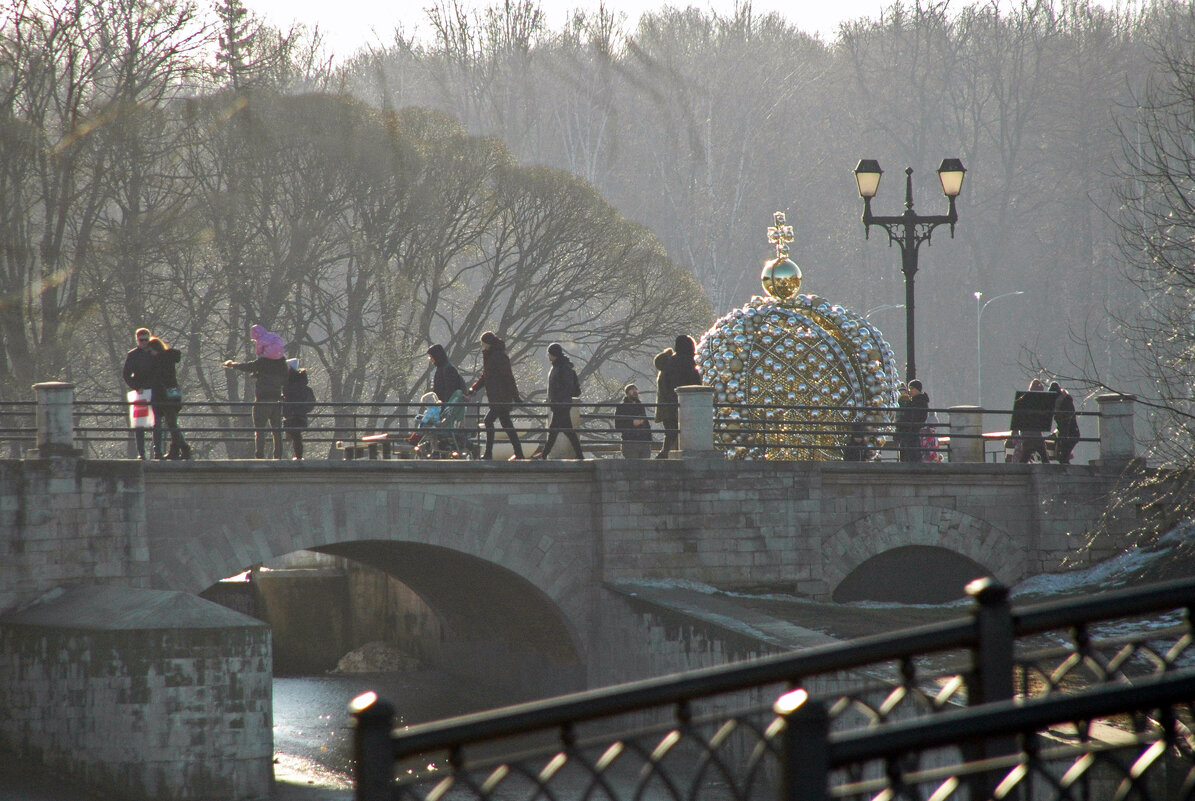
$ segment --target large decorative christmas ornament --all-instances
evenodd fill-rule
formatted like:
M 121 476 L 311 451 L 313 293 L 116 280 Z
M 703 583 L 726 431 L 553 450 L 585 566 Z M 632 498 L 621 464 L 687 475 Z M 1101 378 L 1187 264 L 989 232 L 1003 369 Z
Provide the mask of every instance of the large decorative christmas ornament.
M 891 347 L 865 318 L 812 294 L 797 294 L 803 280 L 800 268 L 787 257 L 794 231 L 781 212 L 774 213 L 775 224 L 768 229 L 768 241 L 776 247 L 776 258 L 766 262 L 761 277 L 766 297 L 754 296 L 747 304 L 722 317 L 701 338 L 696 352 L 704 383 L 715 389 L 716 442 L 736 458 L 799 460 L 838 460 L 853 424 L 866 424 L 872 446 L 877 445 L 876 427 L 893 422 L 888 408 L 895 407 L 898 376 Z

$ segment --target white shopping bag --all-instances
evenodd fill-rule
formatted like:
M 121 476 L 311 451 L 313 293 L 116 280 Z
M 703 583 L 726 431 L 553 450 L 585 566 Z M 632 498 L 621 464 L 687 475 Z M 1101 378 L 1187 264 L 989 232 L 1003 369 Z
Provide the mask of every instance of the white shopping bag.
M 149 429 L 153 428 L 155 420 L 151 404 L 151 389 L 131 390 L 126 394 L 129 404 L 129 420 L 130 428 L 137 429 Z

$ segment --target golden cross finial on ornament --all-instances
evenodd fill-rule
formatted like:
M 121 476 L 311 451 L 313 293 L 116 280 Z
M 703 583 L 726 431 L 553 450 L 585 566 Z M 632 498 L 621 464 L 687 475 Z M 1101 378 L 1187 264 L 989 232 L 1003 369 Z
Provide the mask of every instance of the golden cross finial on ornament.
M 786 218 L 784 213 L 778 211 L 773 213 L 775 224 L 767 229 L 769 243 L 775 245 L 777 259 L 784 259 L 788 257 L 788 245 L 794 240 L 793 227 L 786 224 Z

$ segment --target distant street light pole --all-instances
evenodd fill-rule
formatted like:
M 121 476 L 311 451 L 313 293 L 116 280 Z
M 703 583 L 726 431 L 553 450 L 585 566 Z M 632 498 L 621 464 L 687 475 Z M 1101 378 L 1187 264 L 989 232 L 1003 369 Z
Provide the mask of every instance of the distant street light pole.
M 955 204 L 956 197 L 960 194 L 966 170 L 959 159 L 944 159 L 938 169 L 938 173 L 943 192 L 948 199 L 948 213 L 944 215 L 918 215 L 913 211 L 912 168 L 906 168 L 906 197 L 904 213 L 898 216 L 876 216 L 871 213 L 871 201 L 877 193 L 882 171 L 877 160 L 860 160 L 854 171 L 860 196 L 864 201 L 863 221 L 867 238 L 872 225 L 883 227 L 889 235 L 889 244 L 895 243 L 901 248 L 906 294 L 906 381 L 916 378 L 914 277 L 918 267 L 918 248 L 922 242 L 929 242 L 933 231 L 939 225 L 950 224 L 952 238 L 958 217 Z
M 992 303 L 1003 298 L 1025 294 L 1024 291 L 1014 291 L 1003 294 L 990 299 L 981 305 L 982 292 L 976 290 L 973 294 L 976 300 L 977 316 L 977 405 L 983 408 L 982 395 L 982 346 L 981 323 L 983 311 Z

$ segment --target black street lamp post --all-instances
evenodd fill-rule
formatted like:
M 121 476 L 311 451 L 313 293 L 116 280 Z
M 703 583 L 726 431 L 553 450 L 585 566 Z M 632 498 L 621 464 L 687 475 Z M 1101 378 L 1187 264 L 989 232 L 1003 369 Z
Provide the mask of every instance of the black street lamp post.
M 869 237 L 870 226 L 875 225 L 883 227 L 889 235 L 889 244 L 895 243 L 900 247 L 902 256 L 902 270 L 905 279 L 906 339 L 906 381 L 916 378 L 914 277 L 918 267 L 918 248 L 922 242 L 930 242 L 932 231 L 939 225 L 950 224 L 952 238 L 958 217 L 954 201 L 961 191 L 965 170 L 959 159 L 943 159 L 938 171 L 942 189 L 949 202 L 948 213 L 944 215 L 918 215 L 913 211 L 912 168 L 906 168 L 906 197 L 904 213 L 898 216 L 876 216 L 871 213 L 871 201 L 877 193 L 882 171 L 877 160 L 860 160 L 854 171 L 860 196 L 864 200 L 863 222 L 865 226 L 865 237 Z

